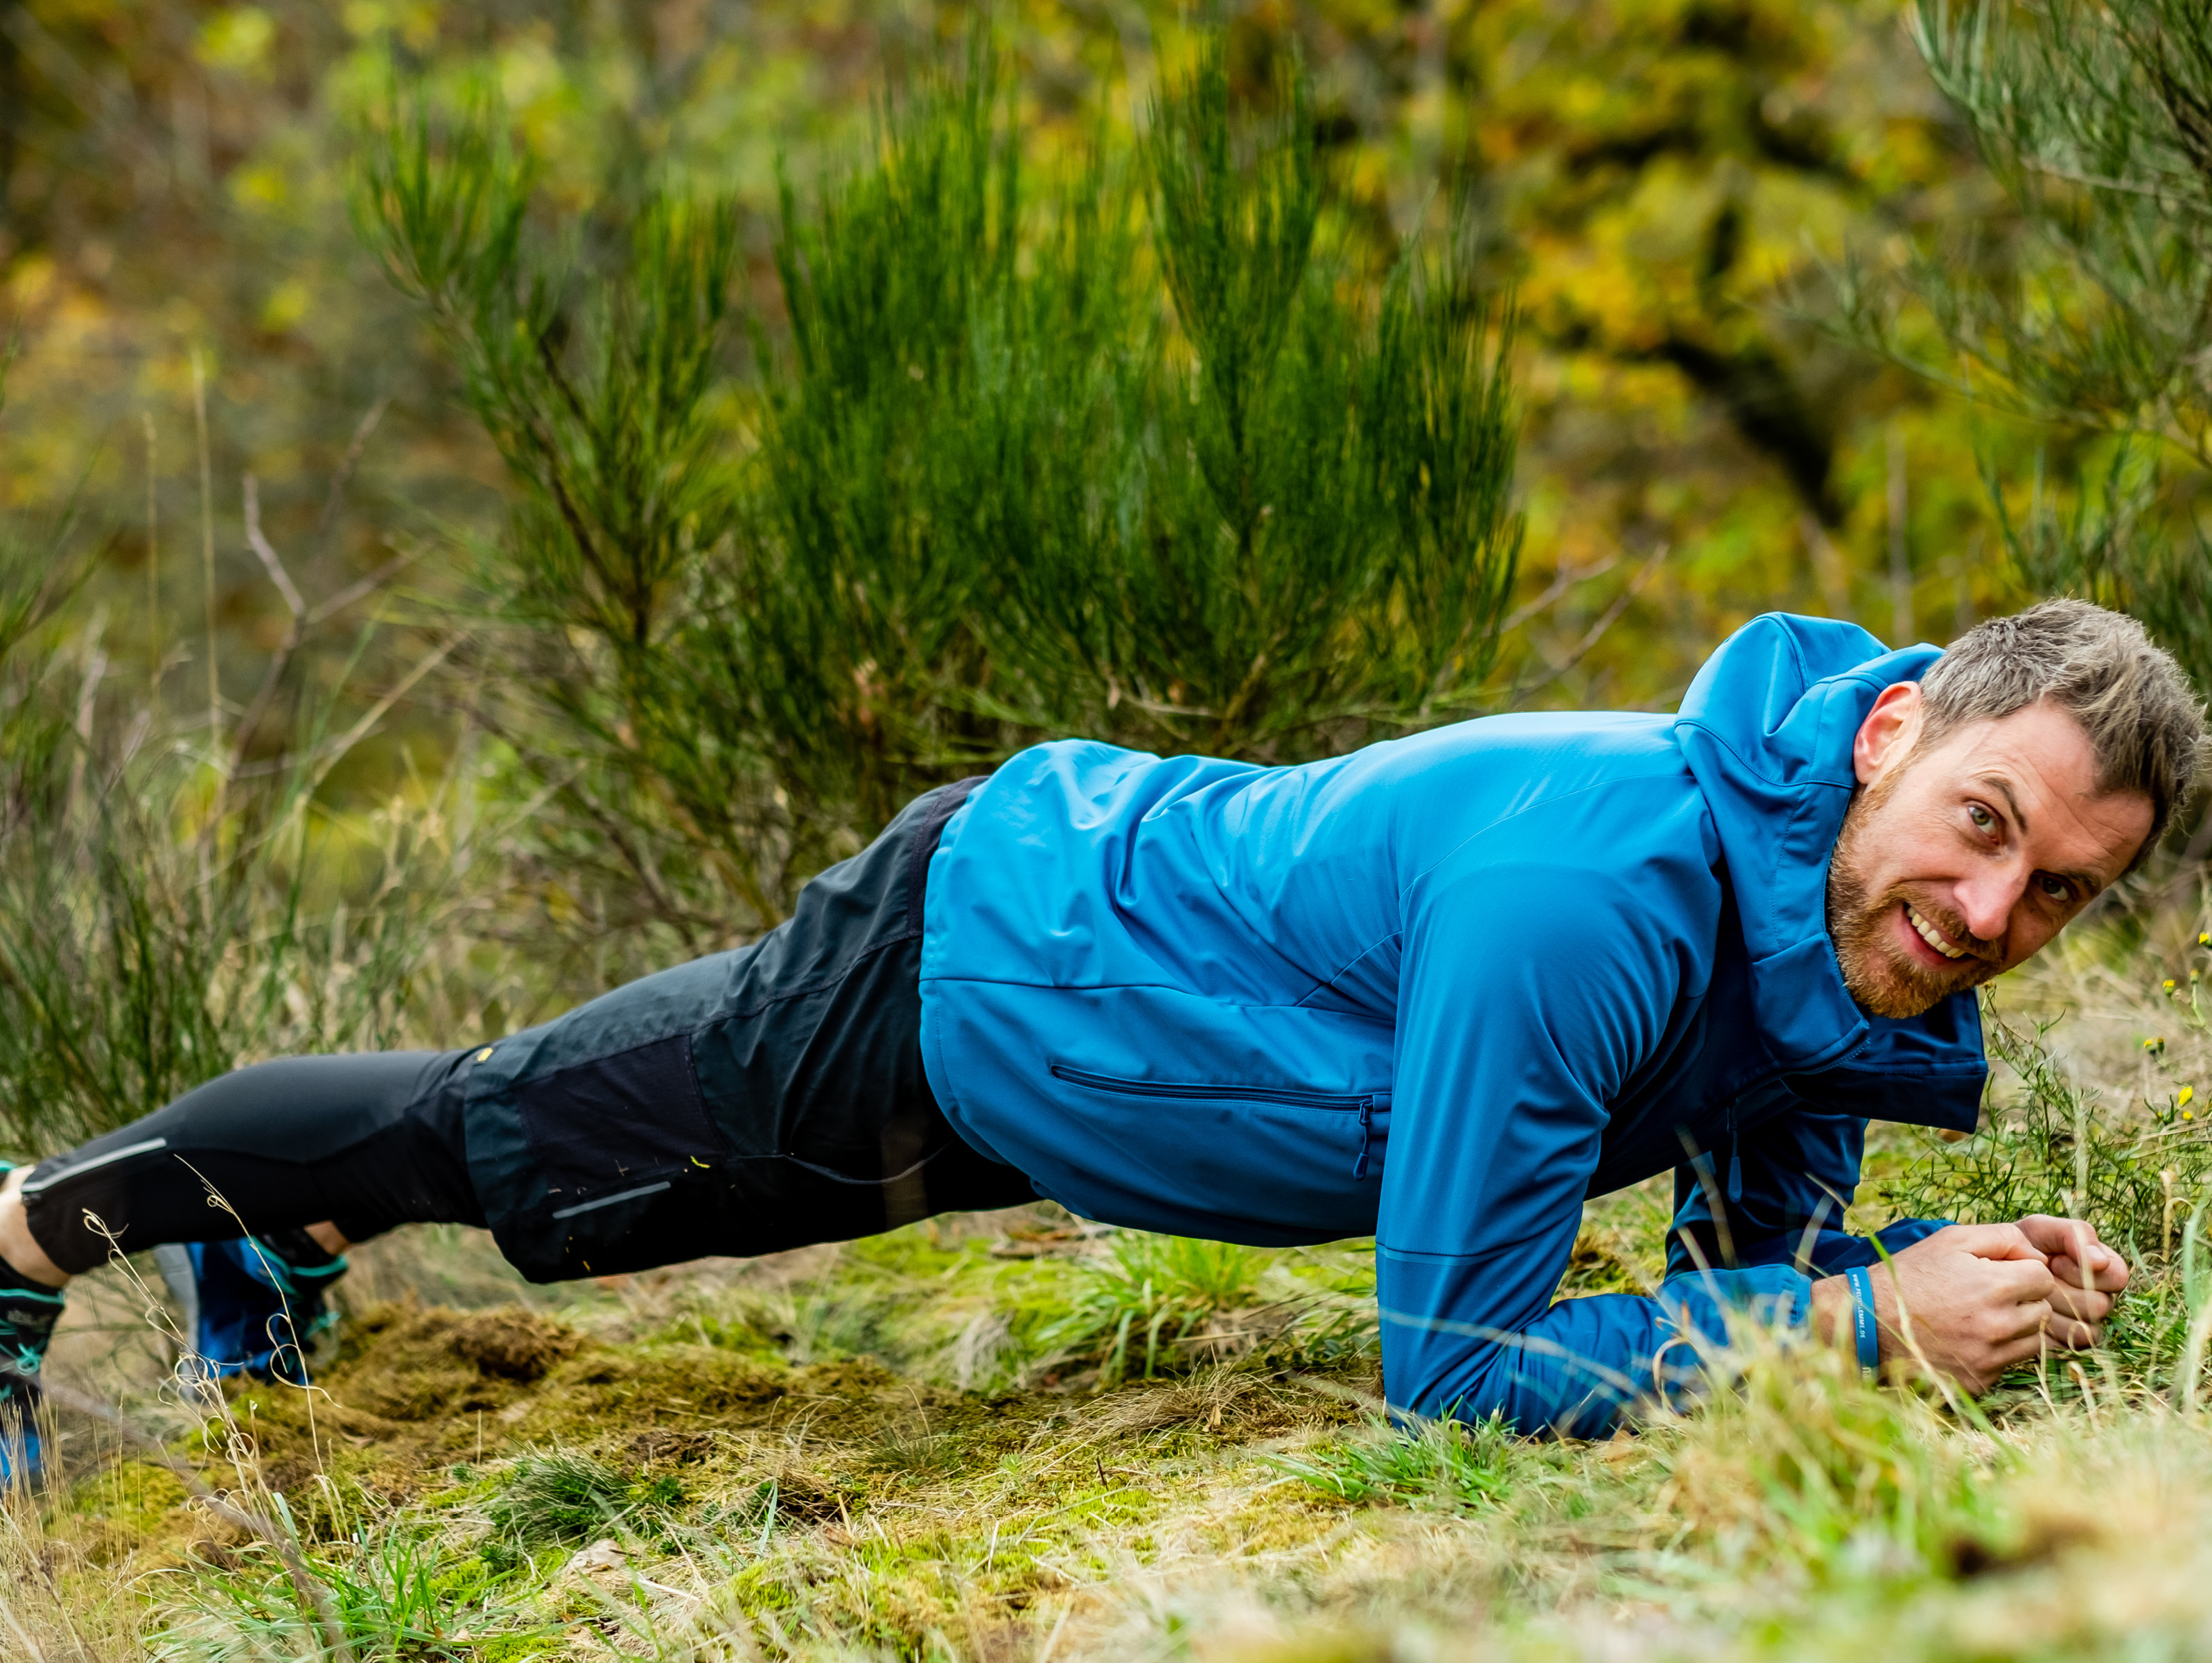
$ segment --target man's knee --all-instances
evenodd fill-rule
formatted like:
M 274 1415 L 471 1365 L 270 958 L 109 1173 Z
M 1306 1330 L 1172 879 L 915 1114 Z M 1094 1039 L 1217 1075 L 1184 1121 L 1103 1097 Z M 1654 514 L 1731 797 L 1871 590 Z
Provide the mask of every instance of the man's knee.
M 423 1051 L 306 1056 L 271 1059 L 216 1077 L 178 1099 L 165 1114 L 178 1114 L 194 1144 L 203 1148 L 307 1162 L 333 1158 L 401 1120 L 416 1096 L 427 1068 L 445 1054 Z

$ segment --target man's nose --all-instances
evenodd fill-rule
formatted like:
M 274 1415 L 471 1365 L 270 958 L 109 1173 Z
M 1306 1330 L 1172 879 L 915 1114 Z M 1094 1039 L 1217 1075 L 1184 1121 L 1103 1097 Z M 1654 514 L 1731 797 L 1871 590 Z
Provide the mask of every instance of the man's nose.
M 2005 935 L 2012 912 L 2024 892 L 2028 876 L 2026 867 L 2006 866 L 1980 871 L 1957 885 L 1954 893 L 1964 924 L 1973 936 L 1984 942 L 1995 942 Z

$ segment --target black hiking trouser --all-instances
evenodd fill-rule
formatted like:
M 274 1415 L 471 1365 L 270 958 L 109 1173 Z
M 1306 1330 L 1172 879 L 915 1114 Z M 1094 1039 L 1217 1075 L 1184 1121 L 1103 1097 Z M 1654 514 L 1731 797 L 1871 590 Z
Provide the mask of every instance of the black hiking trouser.
M 976 781 L 963 781 L 917 798 L 872 846 L 805 886 L 790 920 L 751 945 L 650 975 L 538 1028 L 477 1048 L 280 1059 L 216 1078 L 143 1120 L 35 1166 L 23 1185 L 31 1233 L 57 1265 L 73 1274 L 97 1265 L 111 1250 L 234 1238 L 329 1221 L 356 1242 L 408 1221 L 489 1225 L 510 1259 L 533 1281 L 635 1270 L 712 1254 L 747 1255 L 875 1233 L 942 1211 L 1005 1206 L 1035 1198 L 1026 1177 L 971 1149 L 943 1117 L 922 1074 L 919 977 L 926 869 L 944 827 Z

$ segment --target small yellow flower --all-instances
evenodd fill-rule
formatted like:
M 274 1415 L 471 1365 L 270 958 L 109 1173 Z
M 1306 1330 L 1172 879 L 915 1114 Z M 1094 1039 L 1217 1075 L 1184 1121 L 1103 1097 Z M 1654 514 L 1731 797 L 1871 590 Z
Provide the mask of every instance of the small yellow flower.
M 2180 1117 L 2183 1121 L 2187 1122 L 2193 1121 L 2193 1113 L 2184 1109 L 2181 1114 Z
M 2197 944 L 2201 946 L 2212 946 L 2212 932 L 2201 932 L 2197 938 Z
M 2185 1085 L 2181 1088 L 2177 1098 L 2177 1105 L 2185 1108 L 2194 1099 L 2193 1087 Z
M 2145 1051 L 2154 1054 L 2163 1052 L 2166 1042 L 2163 1037 L 2145 1038 L 2142 1042 L 2142 1047 Z
M 2165 991 L 2172 992 L 2176 986 L 2176 979 L 2169 978 L 2163 980 L 2162 986 Z

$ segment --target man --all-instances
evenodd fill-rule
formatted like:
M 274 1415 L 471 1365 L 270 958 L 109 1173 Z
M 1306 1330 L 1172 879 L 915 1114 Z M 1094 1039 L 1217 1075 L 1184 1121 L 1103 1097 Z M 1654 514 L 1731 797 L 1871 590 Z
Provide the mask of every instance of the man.
M 809 884 L 791 920 L 755 944 L 635 982 L 542 1027 L 455 1053 L 275 1060 L 216 1080 L 146 1120 L 9 1177 L 0 1199 L 9 1341 L 33 1365 L 64 1283 L 111 1250 L 256 1232 L 301 1272 L 398 1221 L 485 1223 L 522 1272 L 540 1281 L 857 1235 L 939 1211 L 1051 1196 L 1081 1215 L 1134 1227 L 1267 1245 L 1376 1235 L 1386 1392 L 1400 1408 L 1591 1435 L 1666 1385 L 1658 1359 L 1746 1310 L 1853 1343 L 1868 1365 L 1902 1356 L 1901 1308 L 1925 1356 L 1973 1390 L 2045 1345 L 2092 1343 L 2128 1268 L 2086 1225 L 2043 1217 L 1967 1228 L 1911 1220 L 1881 1233 L 1893 1266 L 1841 1229 L 1869 1117 L 1972 1130 L 1985 1074 L 1974 988 L 2030 956 L 2148 851 L 2185 795 L 2204 744 L 2203 715 L 2178 668 L 2128 618 L 2062 600 L 1976 628 L 1950 648 L 1889 651 L 1855 626 L 1780 616 L 1754 621 L 1706 663 L 1676 715 L 1571 713 L 1493 717 L 1285 769 L 1053 743 L 915 802 L 870 848 Z M 1553 1301 L 1586 1199 L 1673 1168 L 1680 1208 L 1661 1295 Z

